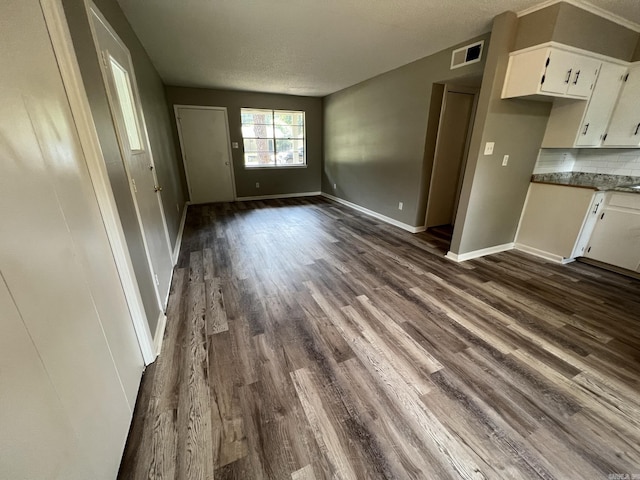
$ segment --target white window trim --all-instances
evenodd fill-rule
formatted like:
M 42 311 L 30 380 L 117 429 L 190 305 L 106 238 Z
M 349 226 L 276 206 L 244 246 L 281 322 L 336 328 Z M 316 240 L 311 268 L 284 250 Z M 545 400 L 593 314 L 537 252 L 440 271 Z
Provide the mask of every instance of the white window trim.
M 306 132 L 306 111 L 302 110 L 288 110 L 284 109 L 241 107 L 241 133 L 243 142 L 242 151 L 243 166 L 245 170 L 266 170 L 289 169 L 303 169 L 308 167 L 306 141 L 307 137 Z M 273 140 L 274 144 L 274 156 L 275 164 L 249 165 L 246 164 L 244 144 L 244 140 L 251 139 L 259 140 L 261 138 L 255 137 L 245 137 L 242 133 L 242 128 L 244 125 L 242 122 L 242 110 L 262 110 L 266 112 L 271 112 L 272 118 L 274 119 L 273 126 L 273 137 L 261 139 L 264 140 Z M 278 152 L 276 146 L 278 140 L 288 140 L 285 138 L 278 139 L 275 135 L 275 121 L 274 117 L 276 112 L 289 112 L 302 113 L 304 120 L 303 128 L 304 128 L 302 140 L 304 144 L 304 164 L 278 164 L 277 156 Z

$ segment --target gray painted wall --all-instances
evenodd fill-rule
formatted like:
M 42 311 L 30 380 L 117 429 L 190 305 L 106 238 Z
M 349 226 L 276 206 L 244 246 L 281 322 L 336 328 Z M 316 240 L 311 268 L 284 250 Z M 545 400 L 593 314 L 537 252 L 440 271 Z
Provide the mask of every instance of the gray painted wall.
M 248 169 L 244 168 L 242 148 L 232 150 L 237 197 L 241 197 L 316 192 L 320 192 L 320 176 L 322 157 L 322 98 L 247 92 L 167 86 L 166 91 L 167 99 L 171 113 L 172 128 L 178 155 L 180 155 L 177 132 L 173 110 L 173 105 L 192 105 L 226 107 L 229 121 L 230 140 L 242 146 L 242 139 L 240 109 L 244 107 L 253 108 L 301 110 L 305 111 L 307 168 L 273 168 Z M 182 173 L 182 180 L 185 184 L 186 192 L 186 182 Z M 260 183 L 260 188 L 256 188 L 256 183 Z
M 558 3 L 519 18 L 516 38 L 514 43 L 513 50 L 518 50 L 552 41 L 556 25 L 559 12 L 562 4 Z
M 639 37 L 632 59 L 633 62 L 640 61 L 640 39 Z
M 508 62 L 508 55 L 514 46 L 518 21 L 514 12 L 506 12 L 495 19 L 471 142 L 470 149 L 451 248 L 452 252 L 459 254 L 512 242 L 514 238 L 530 179 L 545 130 L 551 103 L 522 100 L 500 100 L 501 92 Z M 494 154 L 490 156 L 484 156 L 484 144 L 489 141 L 495 142 Z M 507 167 L 500 166 L 505 153 L 511 156 Z
M 149 269 L 142 238 L 119 149 L 96 51 L 90 29 L 88 15 L 83 2 L 75 0 L 63 0 L 64 8 L 86 90 L 117 205 L 151 330 L 155 331 L 158 315 L 158 310 L 153 281 Z M 180 180 L 182 174 L 180 159 L 176 156 L 163 86 L 160 78 L 115 0 L 98 0 L 94 2 L 130 50 L 135 70 L 151 147 L 153 153 L 158 179 L 163 188 L 162 196 L 171 240 L 175 245 L 182 212 L 186 200 L 185 191 Z
M 632 60 L 636 46 L 640 38 L 640 34 L 604 18 L 570 4 L 562 2 L 521 17 L 518 22 L 518 30 L 513 50 L 517 50 L 547 42 L 553 41 L 628 61 Z
M 381 75 L 324 98 L 325 129 L 324 146 L 325 155 L 322 176 L 322 191 L 354 203 L 412 226 L 424 226 L 427 193 L 433 158 L 433 133 L 427 134 L 428 118 L 437 119 L 430 107 L 434 83 L 456 82 L 465 84 L 464 78 L 481 76 L 484 66 L 484 61 L 454 70 L 450 70 L 451 52 L 456 46 Z M 465 45 L 481 38 L 485 40 L 485 53 L 487 48 L 488 34 L 460 45 Z M 402 211 L 397 208 L 400 201 L 405 205 Z

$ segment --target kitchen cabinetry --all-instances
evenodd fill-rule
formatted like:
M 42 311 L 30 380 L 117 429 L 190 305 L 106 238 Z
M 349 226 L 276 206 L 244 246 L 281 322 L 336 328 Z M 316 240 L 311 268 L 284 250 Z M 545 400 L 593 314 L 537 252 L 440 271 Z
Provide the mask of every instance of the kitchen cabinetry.
M 590 100 L 586 102 L 559 98 L 554 101 L 542 144 L 542 148 L 556 148 L 595 147 L 600 146 L 604 138 L 616 101 L 621 90 L 627 69 L 625 65 L 603 62 L 594 86 Z
M 560 263 L 566 263 L 583 254 L 601 209 L 604 199 L 604 193 L 588 188 L 551 184 L 531 183 L 516 236 L 515 248 Z
M 586 252 L 584 256 L 590 258 L 619 267 L 635 271 L 640 270 L 640 194 L 611 192 L 607 194 L 606 204 L 597 221 Z
M 511 53 L 502 94 L 502 98 L 527 97 L 550 100 L 554 97 L 580 99 L 585 100 L 589 98 L 601 64 L 600 60 L 584 55 L 568 51 L 560 47 L 546 44 L 541 46 Z
M 610 147 L 632 147 L 636 148 L 640 146 L 640 63 L 636 63 L 630 67 L 625 79 L 623 87 L 617 103 L 612 115 L 606 138 L 602 145 Z

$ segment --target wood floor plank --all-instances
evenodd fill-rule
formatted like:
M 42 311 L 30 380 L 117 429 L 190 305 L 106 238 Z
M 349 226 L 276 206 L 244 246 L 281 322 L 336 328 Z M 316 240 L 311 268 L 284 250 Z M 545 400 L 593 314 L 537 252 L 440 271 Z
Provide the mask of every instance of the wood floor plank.
M 611 474 L 640 474 L 640 281 L 578 262 L 561 266 L 513 250 L 457 264 L 444 257 L 452 229 L 441 228 L 413 235 L 321 197 L 190 205 L 167 308 L 167 322 L 161 355 L 145 372 L 119 474 L 119 480 L 178 479 L 336 480 L 345 479 L 531 479 L 606 478 Z

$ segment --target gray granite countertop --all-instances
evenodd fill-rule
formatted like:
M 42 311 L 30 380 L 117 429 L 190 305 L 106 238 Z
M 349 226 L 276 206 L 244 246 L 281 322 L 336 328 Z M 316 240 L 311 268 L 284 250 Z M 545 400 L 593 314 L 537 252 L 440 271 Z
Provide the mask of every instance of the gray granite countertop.
M 640 184 L 640 177 L 616 175 L 576 172 L 560 172 L 554 173 L 536 174 L 532 175 L 532 182 L 548 183 L 571 186 L 592 188 L 598 190 L 610 191 L 610 190 L 634 193 L 640 193 L 640 190 L 636 189 L 626 188 L 627 185 Z

